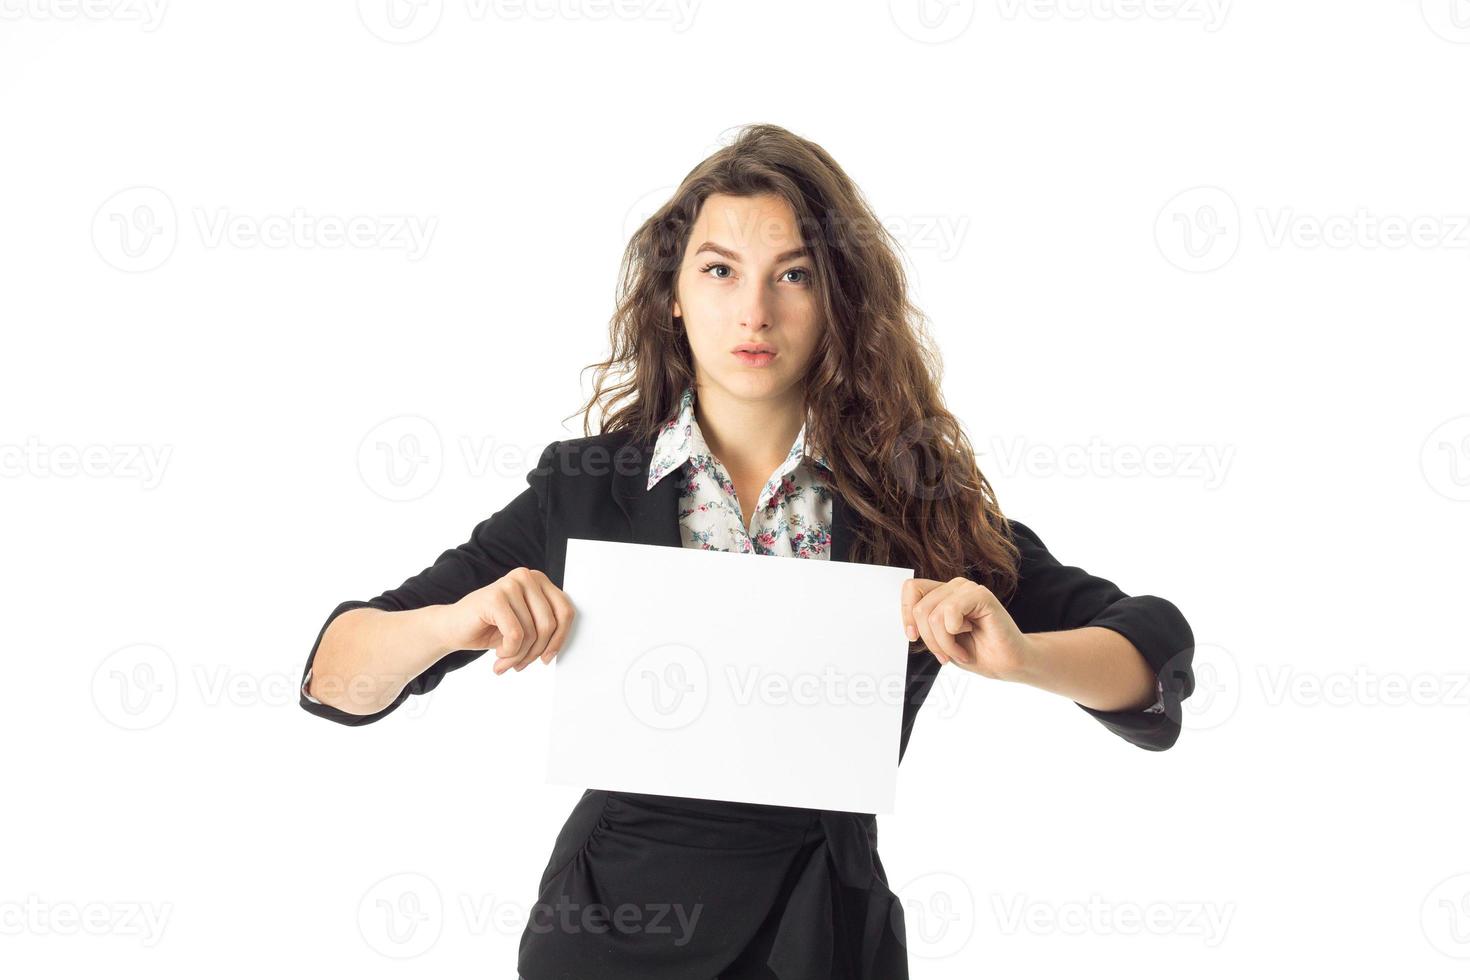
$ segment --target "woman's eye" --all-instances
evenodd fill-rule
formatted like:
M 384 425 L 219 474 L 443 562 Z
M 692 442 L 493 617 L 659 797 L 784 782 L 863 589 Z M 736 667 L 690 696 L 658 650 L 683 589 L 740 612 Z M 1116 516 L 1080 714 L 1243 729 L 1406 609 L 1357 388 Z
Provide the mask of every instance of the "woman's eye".
M 722 279 L 730 279 L 733 275 L 733 271 L 727 263 L 712 262 L 701 267 L 700 272 L 707 275 L 715 270 L 724 270 L 725 274 L 716 274 L 713 278 Z M 810 285 L 812 274 L 809 269 L 802 268 L 794 268 L 786 271 L 783 275 L 783 279 L 794 274 L 800 278 L 794 280 L 786 279 L 802 285 Z

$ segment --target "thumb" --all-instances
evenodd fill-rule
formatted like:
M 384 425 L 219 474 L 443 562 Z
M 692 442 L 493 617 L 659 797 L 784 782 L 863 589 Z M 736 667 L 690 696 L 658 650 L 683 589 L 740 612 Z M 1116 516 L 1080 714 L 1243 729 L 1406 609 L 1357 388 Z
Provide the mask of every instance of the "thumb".
M 951 606 L 944 610 L 944 624 L 947 632 L 953 635 L 969 631 L 971 626 L 965 616 L 957 609 Z

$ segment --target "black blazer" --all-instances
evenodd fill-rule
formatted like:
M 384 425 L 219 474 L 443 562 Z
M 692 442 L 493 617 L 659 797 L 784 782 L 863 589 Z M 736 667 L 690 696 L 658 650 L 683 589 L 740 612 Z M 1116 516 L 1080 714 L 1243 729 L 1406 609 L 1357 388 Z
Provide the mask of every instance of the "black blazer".
M 677 510 L 679 481 L 666 479 L 645 490 L 653 442 L 633 443 L 625 432 L 551 442 L 527 477 L 528 488 L 473 528 L 468 541 L 441 554 L 434 564 L 371 600 L 346 600 L 329 613 L 303 667 L 303 682 L 327 627 L 337 615 L 354 608 L 370 607 L 393 611 L 450 603 L 521 566 L 542 570 L 560 589 L 563 583 L 566 542 L 569 537 L 682 547 Z M 1195 689 L 1192 670 L 1193 636 L 1188 622 L 1170 601 L 1150 595 L 1128 596 L 1111 582 L 1055 560 L 1035 533 L 1019 522 L 1008 522 L 1021 555 L 1019 586 L 1005 605 L 1022 632 L 1041 632 L 1093 625 L 1111 628 L 1127 637 L 1144 655 L 1162 684 L 1164 712 L 1105 712 L 1078 705 L 1122 738 L 1147 750 L 1166 750 L 1176 742 L 1181 729 L 1181 701 Z M 392 704 L 375 714 L 356 715 L 300 697 L 304 710 L 345 725 L 369 725 L 392 711 L 408 697 L 433 690 L 446 674 L 484 655 L 483 649 L 452 651 L 407 684 Z M 932 653 L 910 654 L 900 749 L 902 759 L 915 719 L 940 668 Z M 846 560 L 858 517 L 834 492 L 830 560 Z

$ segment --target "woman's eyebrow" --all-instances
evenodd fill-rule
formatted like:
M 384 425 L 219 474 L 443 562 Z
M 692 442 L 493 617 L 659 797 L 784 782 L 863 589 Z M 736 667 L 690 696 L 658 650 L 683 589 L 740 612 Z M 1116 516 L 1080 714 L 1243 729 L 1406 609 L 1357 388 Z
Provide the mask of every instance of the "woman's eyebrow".
M 711 251 L 736 262 L 742 261 L 739 253 L 710 241 L 706 241 L 700 245 L 694 254 L 706 251 Z M 806 256 L 810 253 L 806 247 L 799 247 L 782 253 L 776 257 L 775 262 L 780 263 L 796 257 Z

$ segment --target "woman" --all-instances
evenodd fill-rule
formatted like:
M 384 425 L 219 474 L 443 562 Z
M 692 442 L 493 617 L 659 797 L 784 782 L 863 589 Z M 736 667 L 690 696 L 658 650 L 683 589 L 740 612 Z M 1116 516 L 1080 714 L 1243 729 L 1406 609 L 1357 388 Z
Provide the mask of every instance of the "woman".
M 1180 732 L 1180 701 L 1193 691 L 1191 628 L 1171 602 L 1152 596 L 1126 596 L 1112 583 L 1056 561 L 1033 531 L 1004 517 L 961 429 L 940 399 L 937 361 L 910 302 L 894 243 L 836 162 L 820 147 L 773 125 L 756 125 L 697 166 L 628 244 L 608 359 L 598 364 L 593 396 L 583 408 L 585 436 L 548 445 L 522 493 L 419 574 L 370 601 L 344 601 L 329 616 L 306 663 L 301 706 L 342 724 L 370 724 L 492 648 L 497 676 L 557 655 L 576 611 L 561 585 L 568 536 L 913 567 L 893 605 L 911 640 L 899 758 L 927 692 L 944 663 L 990 678 L 1024 682 L 1070 698 L 1114 732 L 1145 749 L 1168 749 Z M 816 980 L 907 977 L 903 915 L 878 857 L 873 815 L 587 790 L 558 836 L 520 946 L 519 971 L 526 980 L 652 978 Z M 591 436 L 590 408 L 603 409 L 602 433 Z

